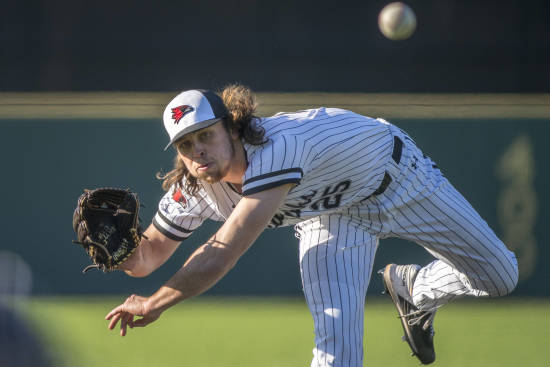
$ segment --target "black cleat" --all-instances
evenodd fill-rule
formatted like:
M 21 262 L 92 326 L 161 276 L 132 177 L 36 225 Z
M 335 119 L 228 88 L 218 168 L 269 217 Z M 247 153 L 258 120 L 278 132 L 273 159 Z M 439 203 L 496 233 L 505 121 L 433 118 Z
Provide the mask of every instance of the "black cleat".
M 420 266 L 416 265 L 400 265 L 390 264 L 379 271 L 382 276 L 386 292 L 390 295 L 398 311 L 400 320 L 404 330 L 403 340 L 408 343 L 412 351 L 412 355 L 417 357 L 423 364 L 429 364 L 435 361 L 435 354 L 433 342 L 434 331 L 433 328 L 433 320 L 435 316 L 435 310 L 423 311 L 414 306 L 412 299 L 412 287 Z

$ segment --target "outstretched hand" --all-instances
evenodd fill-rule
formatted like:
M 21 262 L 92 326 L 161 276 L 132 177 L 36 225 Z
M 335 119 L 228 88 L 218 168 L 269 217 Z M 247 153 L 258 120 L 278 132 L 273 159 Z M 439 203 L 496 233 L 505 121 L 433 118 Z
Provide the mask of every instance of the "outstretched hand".
M 111 330 L 115 328 L 120 319 L 120 335 L 125 337 L 128 325 L 130 328 L 137 327 L 144 327 L 158 319 L 162 311 L 159 310 L 155 311 L 151 310 L 148 302 L 148 298 L 136 295 L 132 295 L 127 298 L 125 302 L 112 310 L 106 315 L 105 319 L 110 321 L 108 328 Z M 136 316 L 141 316 L 141 318 L 134 320 Z

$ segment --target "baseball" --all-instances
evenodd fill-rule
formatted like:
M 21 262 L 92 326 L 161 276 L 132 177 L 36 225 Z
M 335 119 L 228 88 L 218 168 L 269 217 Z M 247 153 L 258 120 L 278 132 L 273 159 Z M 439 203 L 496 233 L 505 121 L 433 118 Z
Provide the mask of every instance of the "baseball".
M 392 2 L 384 7 L 379 14 L 378 21 L 379 29 L 384 36 L 391 40 L 404 40 L 410 37 L 414 33 L 416 26 L 416 17 L 412 9 L 407 5 L 401 2 Z

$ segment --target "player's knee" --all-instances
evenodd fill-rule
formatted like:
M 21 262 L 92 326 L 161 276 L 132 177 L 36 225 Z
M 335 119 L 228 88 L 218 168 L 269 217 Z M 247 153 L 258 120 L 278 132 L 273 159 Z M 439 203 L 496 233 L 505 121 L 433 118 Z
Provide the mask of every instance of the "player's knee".
M 518 281 L 518 277 L 517 272 L 515 276 L 510 282 L 509 282 L 506 289 L 506 293 L 504 294 L 508 294 L 510 293 L 516 288 Z
M 508 294 L 512 292 L 516 287 L 518 282 L 519 276 L 519 270 L 517 262 L 517 260 L 514 254 L 512 252 L 511 259 L 511 263 L 507 272 L 508 275 L 505 288 L 504 290 L 504 294 Z
M 492 297 L 499 297 L 507 295 L 511 293 L 515 288 L 517 284 L 517 277 L 509 277 L 511 278 L 503 279 L 503 280 L 499 285 L 499 286 L 492 290 L 493 291 L 488 293 Z
M 505 267 L 504 271 L 499 276 L 500 280 L 496 288 L 490 295 L 494 297 L 503 296 L 509 294 L 516 288 L 518 281 L 519 276 L 519 272 L 516 258 L 514 254 L 510 253 L 509 261 Z

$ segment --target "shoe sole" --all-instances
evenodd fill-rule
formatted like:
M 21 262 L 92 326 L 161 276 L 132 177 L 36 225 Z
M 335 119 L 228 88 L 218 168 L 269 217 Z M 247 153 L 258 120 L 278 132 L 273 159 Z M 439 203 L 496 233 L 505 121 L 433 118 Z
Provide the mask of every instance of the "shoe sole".
M 405 335 L 405 340 L 409 345 L 412 351 L 414 356 L 418 356 L 418 350 L 416 346 L 413 341 L 411 332 L 408 326 L 406 318 L 404 316 L 406 314 L 402 308 L 399 299 L 399 297 L 393 287 L 390 274 L 392 266 L 398 266 L 394 264 L 389 264 L 384 268 L 383 275 L 383 282 L 385 287 L 398 311 L 399 316 Z

